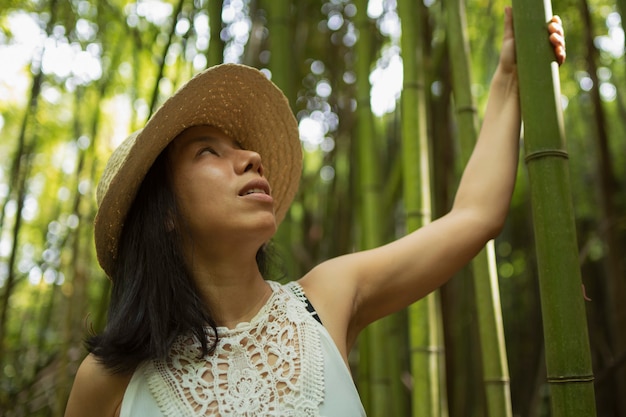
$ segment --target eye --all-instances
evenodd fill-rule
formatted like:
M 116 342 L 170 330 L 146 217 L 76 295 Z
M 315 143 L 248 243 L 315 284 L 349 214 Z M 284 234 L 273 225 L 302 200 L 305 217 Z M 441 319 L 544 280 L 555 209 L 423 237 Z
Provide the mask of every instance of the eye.
M 207 154 L 207 153 L 210 154 L 217 156 L 219 156 L 219 153 L 212 147 L 204 147 L 199 150 L 198 155 L 199 156 Z

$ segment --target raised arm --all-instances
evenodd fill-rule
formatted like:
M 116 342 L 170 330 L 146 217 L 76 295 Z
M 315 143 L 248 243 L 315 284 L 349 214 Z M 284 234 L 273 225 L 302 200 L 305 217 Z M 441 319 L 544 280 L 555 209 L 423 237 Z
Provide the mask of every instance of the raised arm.
M 481 130 L 476 145 L 465 169 L 450 214 L 463 211 L 484 225 L 483 229 L 487 234 L 486 239 L 495 237 L 500 231 L 507 214 L 515 180 L 518 158 L 521 118 L 520 111 L 511 10 L 506 9 L 502 49 L 499 64 L 491 82 L 487 106 Z
M 346 355 L 359 332 L 369 323 L 407 306 L 439 287 L 472 259 L 489 240 L 497 236 L 503 226 L 508 210 L 516 176 L 519 148 L 520 112 L 511 9 L 507 8 L 505 14 L 505 26 L 500 60 L 492 81 L 484 119 L 477 143 L 463 174 L 452 209 L 448 214 L 396 241 L 382 247 L 333 259 L 321 264 L 301 280 L 302 285 L 343 354 Z M 557 60 L 560 64 L 565 58 L 563 34 L 559 18 L 554 18 L 549 26 L 550 40 L 554 46 Z
M 481 131 L 475 148 L 463 174 L 451 213 L 461 210 L 470 210 L 477 216 L 486 221 L 485 228 L 494 232 L 490 237 L 495 237 L 503 226 L 508 210 L 515 179 L 518 158 L 520 125 L 521 121 L 512 16 L 511 7 L 505 9 L 505 24 L 500 61 L 491 83 L 489 98 Z M 565 43 L 560 17 L 554 16 L 548 24 L 549 39 L 554 48 L 555 57 L 560 66 L 565 60 Z

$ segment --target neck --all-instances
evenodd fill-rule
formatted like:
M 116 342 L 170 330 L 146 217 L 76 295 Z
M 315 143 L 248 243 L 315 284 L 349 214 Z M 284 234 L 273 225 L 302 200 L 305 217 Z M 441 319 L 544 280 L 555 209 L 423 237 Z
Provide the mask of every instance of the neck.
M 256 253 L 243 257 L 242 252 L 232 251 L 230 255 L 210 256 L 199 256 L 198 251 L 189 263 L 191 274 L 202 298 L 209 308 L 218 326 L 233 328 L 239 323 L 250 321 L 265 303 L 271 294 L 271 288 L 264 280 L 258 268 L 256 261 Z

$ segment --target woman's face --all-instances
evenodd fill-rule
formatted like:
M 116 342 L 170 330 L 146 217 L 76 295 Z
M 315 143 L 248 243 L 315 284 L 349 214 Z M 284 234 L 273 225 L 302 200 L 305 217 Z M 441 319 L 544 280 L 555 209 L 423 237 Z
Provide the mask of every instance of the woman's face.
M 196 248 L 205 246 L 209 250 L 216 250 L 210 245 L 237 244 L 249 243 L 257 249 L 273 235 L 276 229 L 273 200 L 269 184 L 263 175 L 263 169 L 260 155 L 255 152 L 243 149 L 239 143 L 215 127 L 209 126 L 197 126 L 186 129 L 170 144 L 168 151 L 174 192 L 185 229 L 190 235 Z

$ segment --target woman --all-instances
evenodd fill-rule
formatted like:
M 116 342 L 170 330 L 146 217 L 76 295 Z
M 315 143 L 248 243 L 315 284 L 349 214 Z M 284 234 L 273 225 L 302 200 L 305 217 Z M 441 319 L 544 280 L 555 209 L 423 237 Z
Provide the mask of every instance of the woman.
M 193 78 L 157 111 L 144 128 L 126 140 L 110 159 L 98 189 L 99 208 L 94 228 L 98 260 L 114 284 L 106 330 L 88 341 L 90 353 L 79 368 L 65 416 L 188 416 L 199 415 L 244 416 L 358 416 L 365 415 L 347 367 L 347 356 L 361 330 L 370 323 L 407 306 L 442 285 L 500 231 L 506 217 L 515 178 L 519 144 L 520 119 L 511 10 L 507 8 L 502 53 L 494 78 L 480 138 L 464 173 L 451 213 L 397 241 L 374 250 L 338 257 L 321 264 L 297 281 L 284 286 L 263 280 L 264 249 L 285 214 L 297 188 L 301 167 L 301 153 L 296 122 L 282 93 L 258 71 L 241 65 L 218 65 Z M 548 27 L 558 63 L 565 59 L 564 40 L 560 20 L 556 16 Z

